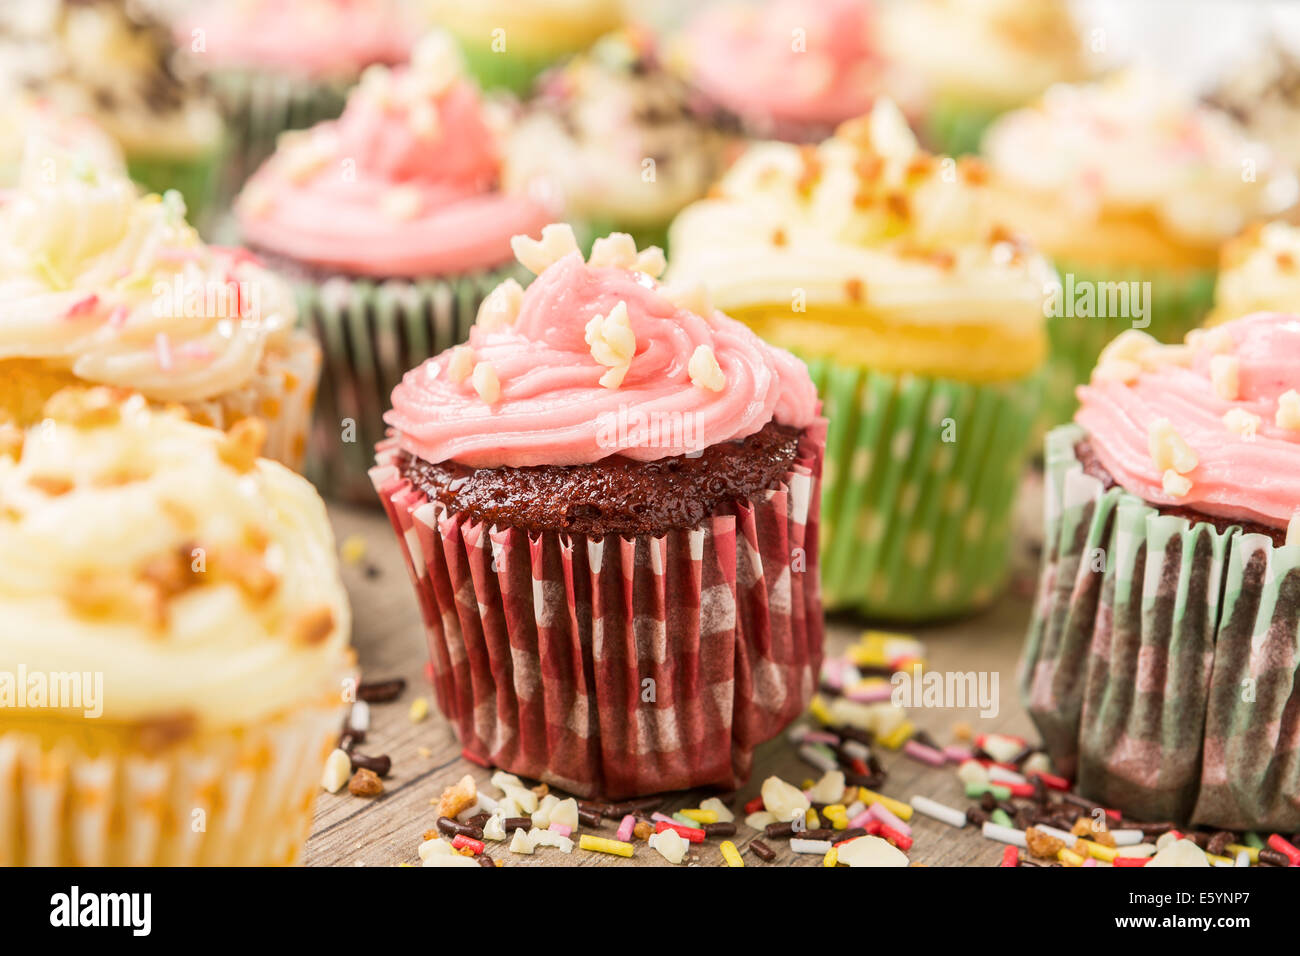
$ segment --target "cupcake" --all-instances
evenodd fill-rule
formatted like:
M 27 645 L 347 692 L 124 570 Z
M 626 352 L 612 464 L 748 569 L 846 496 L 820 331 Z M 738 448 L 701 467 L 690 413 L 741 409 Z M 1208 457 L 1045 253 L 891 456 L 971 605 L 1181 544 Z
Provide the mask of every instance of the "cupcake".
M 265 420 L 268 454 L 295 467 L 301 462 L 320 362 L 319 348 L 309 335 L 294 330 L 296 312 L 290 289 L 240 250 L 205 246 L 184 219 L 185 205 L 178 192 L 140 197 L 131 181 L 33 139 L 29 144 L 18 189 L 0 208 L 0 420 L 23 426 L 38 420 L 43 403 L 58 389 L 80 383 L 131 388 L 157 404 L 182 403 L 196 420 L 225 429 L 251 416 Z
M 5 98 L 0 110 L 0 192 L 18 187 L 23 158 L 28 138 L 34 138 L 66 152 L 93 166 L 125 175 L 125 162 L 118 144 L 91 119 L 64 113 L 48 101 L 21 94 Z
M 1046 540 L 1039 588 L 1021 672 L 1021 694 L 1059 773 L 1074 777 L 1082 794 L 1135 817 L 1231 829 L 1300 830 L 1300 703 L 1295 680 L 1300 612 L 1300 322 L 1294 314 L 1256 313 L 1189 336 L 1186 345 L 1163 346 L 1141 331 L 1129 330 L 1108 346 L 1081 397 L 1075 423 L 1055 429 L 1047 439 Z
M 630 233 L 639 245 L 665 245 L 667 225 L 684 205 L 703 196 L 722 169 L 727 139 L 691 109 L 691 95 L 680 79 L 661 68 L 649 33 L 631 28 L 602 38 L 589 52 L 544 75 L 525 113 L 508 138 L 504 153 L 505 185 L 518 191 L 533 190 L 562 198 L 566 214 L 591 238 L 616 231 Z
M 484 89 L 504 88 L 520 95 L 528 93 L 535 77 L 545 69 L 587 48 L 599 37 L 621 26 L 624 20 L 621 0 L 476 0 L 471 4 L 460 0 L 425 0 L 432 21 L 455 37 L 466 59 L 470 71 Z
M 406 61 L 421 24 L 411 0 L 206 0 L 176 19 L 178 43 L 188 52 L 190 62 L 208 78 L 227 118 L 228 141 L 222 188 L 223 195 L 230 198 L 272 150 L 281 131 L 305 128 L 323 120 L 336 118 L 344 107 L 346 93 L 370 64 L 395 65 Z
M 1046 349 L 1042 301 L 1054 278 L 1045 261 L 987 215 L 991 198 L 980 163 L 937 158 L 920 151 L 900 113 L 882 100 L 869 116 L 843 125 L 835 136 L 816 147 L 757 143 L 729 170 L 712 197 L 686 208 L 669 229 L 674 254 L 669 280 L 706 288 L 719 308 L 749 324 L 761 337 L 806 359 L 830 420 L 821 537 L 823 590 L 828 608 L 854 608 L 871 617 L 913 621 L 951 616 L 987 605 L 1006 577 L 1012 507 L 1039 402 L 1039 371 Z
M 355 662 L 347 645 L 350 623 L 325 509 L 308 483 L 279 464 L 257 458 L 258 428 L 247 424 L 229 436 L 102 387 L 59 391 L 44 408 L 45 423 L 24 431 L 0 426 L 0 671 L 10 690 L 0 714 L 0 865 L 285 865 L 296 861 L 311 825 L 313 799 L 342 716 Z
M 116 140 L 125 156 L 130 176 L 149 190 L 160 193 L 173 188 L 182 194 L 194 221 L 206 224 L 222 142 L 220 113 L 203 85 L 181 71 L 167 30 L 139 10 L 139 5 L 108 0 L 28 0 L 0 13 L 0 96 L 15 98 L 24 92 L 49 102 L 66 114 L 88 116 Z
M 753 138 L 815 143 L 831 134 L 837 124 L 867 111 L 878 96 L 885 92 L 901 103 L 910 102 L 907 80 L 880 52 L 875 5 L 867 0 L 770 0 L 761 7 L 733 2 L 710 5 L 686 26 L 675 53 L 681 70 L 704 99 L 735 121 Z
M 1030 235 L 1054 261 L 1063 279 L 1063 295 L 1049 304 L 1051 355 L 1047 413 L 1052 424 L 1067 420 L 1075 406 L 1074 385 L 1085 380 L 1104 343 L 1126 328 L 1144 329 L 1162 341 L 1177 341 L 1200 322 L 1211 305 L 1219 245 L 1252 221 L 1272 215 L 1295 201 L 1296 183 L 1264 147 L 1249 142 L 1229 117 L 1203 106 L 1150 73 L 1125 72 L 1091 85 L 1053 87 L 1036 106 L 1009 114 L 991 128 L 983 146 L 998 185 L 1000 211 L 1010 224 Z
M 425 622 L 437 700 L 471 757 L 579 794 L 615 797 L 704 786 L 735 789 L 749 777 L 755 746 L 779 733 L 809 703 L 822 658 L 823 622 L 817 576 L 817 513 L 825 423 L 803 364 L 712 308 L 696 293 L 659 285 L 664 256 L 656 247 L 639 252 L 626 233 L 599 239 L 585 262 L 569 226 L 551 225 L 538 240 L 515 239 L 520 261 L 538 275 L 525 292 L 508 280 L 486 301 L 467 343 L 410 370 L 393 394 L 392 437 L 381 445 L 371 475 L 404 550 Z
M 236 211 L 245 242 L 296 285 L 303 320 L 325 346 L 325 364 L 309 472 L 320 487 L 337 496 L 374 501 L 367 478 L 374 444 L 384 437 L 381 418 L 405 369 L 465 339 L 483 297 L 506 277 L 518 274 L 510 248 L 511 235 L 538 232 L 549 214 L 531 197 L 501 192 L 498 142 L 483 116 L 477 89 L 460 74 L 458 53 L 446 35 L 434 33 L 421 42 L 409 67 L 391 71 L 375 66 L 352 94 L 341 118 L 283 138 L 280 148 L 252 178 L 238 200 Z
M 925 107 L 921 127 L 924 140 L 938 151 L 956 155 L 977 152 L 984 129 L 1002 113 L 1032 101 L 1054 83 L 1082 81 L 1088 73 L 1082 41 L 1064 0 L 909 0 L 888 5 L 882 17 L 881 45 L 885 53 L 915 75 L 924 87 Z
M 1255 312 L 1300 312 L 1300 227 L 1276 220 L 1266 224 L 1255 224 L 1224 245 L 1221 252 L 1213 309 L 1206 321 L 1210 326 Z
M 1300 169 L 1300 56 L 1276 41 L 1259 50 L 1253 49 L 1248 60 L 1238 64 L 1205 99 L 1210 105 L 1226 112 L 1238 122 L 1251 138 L 1266 143 L 1290 169 Z

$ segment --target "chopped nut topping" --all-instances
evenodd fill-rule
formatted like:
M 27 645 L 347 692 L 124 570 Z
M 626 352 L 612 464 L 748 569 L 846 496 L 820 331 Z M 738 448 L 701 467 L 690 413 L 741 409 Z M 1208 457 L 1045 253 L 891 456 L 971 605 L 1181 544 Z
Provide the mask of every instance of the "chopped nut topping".
M 81 428 L 92 428 L 116 424 L 120 420 L 121 403 L 130 393 L 125 390 L 102 387 L 87 388 L 76 386 L 71 386 L 58 391 L 47 400 L 44 407 L 44 415 L 51 419 Z
M 615 232 L 607 236 L 595 239 L 588 261 L 592 267 L 633 268 L 638 254 L 635 242 L 632 236 L 626 233 Z
M 322 606 L 306 612 L 299 616 L 293 627 L 293 641 L 298 644 L 313 646 L 325 640 L 334 632 L 335 626 L 333 610 L 326 606 Z
M 356 796 L 368 797 L 380 795 L 384 789 L 381 779 L 371 770 L 364 768 L 359 768 L 349 781 L 348 788 L 350 793 Z
M 418 189 L 411 186 L 398 186 L 388 189 L 380 198 L 379 206 L 382 215 L 391 220 L 401 222 L 412 220 L 421 212 L 423 205 L 423 200 Z
M 641 251 L 637 256 L 633 265 L 634 269 L 657 279 L 662 275 L 666 268 L 666 259 L 661 248 L 652 245 Z
M 539 274 L 562 257 L 580 251 L 572 229 L 568 224 L 558 223 L 544 226 L 541 240 L 534 240 L 526 235 L 517 235 L 511 238 L 511 246 L 518 261 L 535 274 Z
M 726 385 L 725 376 L 720 367 L 712 348 L 706 345 L 700 345 L 694 350 L 688 364 L 688 372 L 693 384 L 715 392 L 721 391 Z
M 1166 418 L 1159 418 L 1152 422 L 1148 429 L 1148 449 L 1151 457 L 1157 468 L 1163 471 L 1171 470 L 1178 475 L 1182 475 L 1195 469 L 1198 463 L 1197 455 Z
M 1027 847 L 1033 856 L 1043 858 L 1055 858 L 1061 849 L 1065 847 L 1065 842 L 1061 839 L 1044 832 L 1036 827 L 1030 827 L 1025 832 Z
M 1262 421 L 1260 417 L 1241 408 L 1233 408 L 1224 414 L 1223 421 L 1228 430 L 1244 438 L 1251 438 L 1255 436 Z
M 845 282 L 845 292 L 850 301 L 856 304 L 861 303 L 863 298 L 864 284 L 862 280 L 858 278 L 851 278 Z
M 217 446 L 217 453 L 220 460 L 240 473 L 246 473 L 254 467 L 265 443 L 267 431 L 265 423 L 258 417 L 248 417 L 238 421 L 227 432 Z
M 445 789 L 440 796 L 437 803 L 437 815 L 441 817 L 445 816 L 453 819 L 464 810 L 473 805 L 477 798 L 477 792 L 476 785 L 472 776 L 466 774 L 454 785 Z
M 75 488 L 75 482 L 68 477 L 52 475 L 30 475 L 27 480 L 29 485 L 51 497 L 58 497 L 68 493 Z
M 447 369 L 449 378 L 455 383 L 460 383 L 470 377 L 476 364 L 476 355 L 473 349 L 466 344 L 453 348 Z
M 706 317 L 712 314 L 714 310 L 710 295 L 706 286 L 700 282 L 685 286 L 666 286 L 661 289 L 661 293 L 671 302 L 678 307 Z
M 611 368 L 611 372 L 604 373 L 599 383 L 608 388 L 615 388 L 620 385 L 635 354 L 636 342 L 630 323 L 626 303 L 620 300 L 606 316 L 596 315 L 586 325 L 585 340 L 590 347 L 593 359 L 600 364 Z
M 1289 430 L 1300 430 L 1300 393 L 1293 389 L 1282 394 L 1279 398 L 1275 421 L 1277 427 Z
M 773 246 L 782 247 L 787 244 L 787 236 L 785 230 L 782 228 L 776 228 L 773 233 L 771 239 Z
M 471 377 L 471 384 L 482 400 L 489 405 L 496 403 L 500 399 L 501 387 L 494 365 L 485 361 L 475 364 Z
M 1165 493 L 1174 497 L 1184 497 L 1193 487 L 1192 481 L 1171 468 L 1164 472 L 1162 479 L 1162 488 Z
M 1218 397 L 1226 401 L 1236 401 L 1239 394 L 1239 359 L 1234 356 L 1219 354 L 1212 356 L 1209 367 L 1212 386 L 1215 393 Z

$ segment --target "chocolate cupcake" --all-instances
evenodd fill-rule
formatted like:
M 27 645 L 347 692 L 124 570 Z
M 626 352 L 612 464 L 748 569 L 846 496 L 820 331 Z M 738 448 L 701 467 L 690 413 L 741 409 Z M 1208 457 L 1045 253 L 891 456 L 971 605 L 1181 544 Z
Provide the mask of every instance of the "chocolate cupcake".
M 800 362 L 694 297 L 678 295 L 654 280 L 664 264 L 658 248 L 641 251 L 625 233 L 599 239 L 585 263 L 569 226 L 547 226 L 540 241 L 516 238 L 520 261 L 538 275 L 526 293 L 509 280 L 486 299 L 468 343 L 411 370 L 393 394 L 392 438 L 380 445 L 372 478 L 404 549 L 426 625 L 438 702 L 470 755 L 579 794 L 613 797 L 707 785 L 733 789 L 747 779 L 756 745 L 774 736 L 807 705 L 821 662 L 823 627 L 817 572 L 817 513 L 825 429 L 812 383 Z
M 1021 694 L 1057 768 L 1075 779 L 1082 794 L 1133 816 L 1225 828 L 1294 831 L 1300 824 L 1300 698 L 1295 691 L 1300 644 L 1300 318 L 1282 313 L 1257 313 L 1190 336 L 1186 345 L 1163 346 L 1142 332 L 1127 331 L 1104 351 L 1073 424 L 1052 431 L 1047 440 L 1047 531 L 1041 580 L 1021 673 Z

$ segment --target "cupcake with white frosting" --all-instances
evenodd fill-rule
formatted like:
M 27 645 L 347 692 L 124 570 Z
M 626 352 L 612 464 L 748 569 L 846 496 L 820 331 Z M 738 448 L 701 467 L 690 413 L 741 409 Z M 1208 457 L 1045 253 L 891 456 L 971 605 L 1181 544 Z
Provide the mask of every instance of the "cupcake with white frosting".
M 28 145 L 19 187 L 0 209 L 0 419 L 22 426 L 37 420 L 43 403 L 54 391 L 71 384 L 99 384 L 138 390 L 156 404 L 182 403 L 197 420 L 224 429 L 253 416 L 267 425 L 267 454 L 295 466 L 301 462 L 320 363 L 319 349 L 309 335 L 295 331 L 296 310 L 290 289 L 241 250 L 206 246 L 185 219 L 185 204 L 177 192 L 140 197 L 131 181 L 33 139 Z
M 1281 221 L 1253 225 L 1222 247 L 1213 309 L 1206 324 L 1217 324 L 1255 312 L 1275 312 L 1300 313 L 1300 227 Z
M 288 865 L 297 859 L 310 827 L 312 803 L 356 673 L 349 647 L 350 617 L 323 503 L 305 479 L 257 455 L 260 428 L 250 421 L 229 435 L 187 421 L 181 411 L 156 411 L 143 398 L 100 387 L 63 389 L 42 410 L 43 423 L 27 429 L 0 427 L 0 674 L 26 676 L 0 710 L 0 865 Z
M 81 161 L 98 168 L 125 173 L 125 162 L 121 150 L 113 139 L 90 118 L 66 113 L 47 100 L 41 100 L 29 95 L 7 97 L 0 111 L 0 192 L 18 187 L 24 154 L 29 137 L 38 139 L 70 154 Z

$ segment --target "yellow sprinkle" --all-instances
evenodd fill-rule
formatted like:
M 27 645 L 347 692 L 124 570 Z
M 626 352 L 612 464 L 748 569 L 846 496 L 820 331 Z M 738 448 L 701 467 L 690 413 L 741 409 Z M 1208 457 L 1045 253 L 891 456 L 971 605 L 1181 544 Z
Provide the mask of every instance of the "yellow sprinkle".
M 857 646 L 851 646 L 847 655 L 851 663 L 859 667 L 882 667 L 887 666 L 888 662 L 882 652 Z
M 829 804 L 825 806 L 823 812 L 829 815 L 838 815 L 847 812 L 847 807 L 843 804 L 838 803 L 836 804 Z
M 1067 847 L 1062 847 L 1058 853 L 1058 858 L 1065 864 L 1069 866 L 1082 866 L 1085 858 Z
M 1080 838 L 1076 841 L 1075 848 L 1084 851 L 1094 858 L 1104 862 L 1112 862 L 1119 853 L 1117 849 L 1089 840 Z
M 863 787 L 858 787 L 858 798 L 868 806 L 874 803 L 879 803 L 889 810 L 905 822 L 911 820 L 913 813 L 913 808 L 908 804 L 883 795 Z
M 1206 852 L 1206 857 L 1212 865 L 1221 863 L 1224 864 L 1235 865 L 1235 858 L 1231 858 L 1223 856 L 1213 855 Z
M 710 824 L 718 822 L 718 816 L 716 810 L 697 809 L 684 809 L 679 811 L 682 815 L 699 823 L 704 824 Z
M 893 750 L 897 750 L 903 746 L 915 731 L 915 727 L 910 721 L 904 720 L 891 733 L 879 739 L 881 744 Z
M 838 866 L 838 851 L 836 847 L 833 846 L 825 855 L 823 861 L 823 866 L 832 868 Z
M 412 701 L 409 710 L 408 715 L 411 722 L 416 723 L 420 722 L 428 716 L 429 710 L 429 705 L 427 699 L 423 697 L 418 697 Z
M 821 825 L 820 820 L 816 811 L 810 807 L 806 813 L 805 818 L 808 829 L 820 829 Z
M 583 834 L 580 838 L 579 845 L 581 849 L 626 857 L 633 857 L 634 849 L 632 844 L 620 841 L 595 836 L 588 834 Z
M 744 862 L 735 844 L 731 841 L 722 841 L 720 848 L 724 860 L 729 867 L 744 867 Z
M 1232 853 L 1234 857 L 1244 850 L 1246 851 L 1252 864 L 1258 864 L 1259 848 L 1249 846 L 1241 844 L 1227 844 L 1226 849 Z
M 344 562 L 349 565 L 355 565 L 361 562 L 365 556 L 367 548 L 365 539 L 359 535 L 354 534 L 348 536 L 342 543 L 340 550 L 341 556 Z
M 804 778 L 801 782 L 800 789 L 805 791 L 811 789 L 815 785 L 815 781 L 810 778 Z
M 819 693 L 811 699 L 809 706 L 809 712 L 820 724 L 827 725 L 834 723 L 825 701 Z

